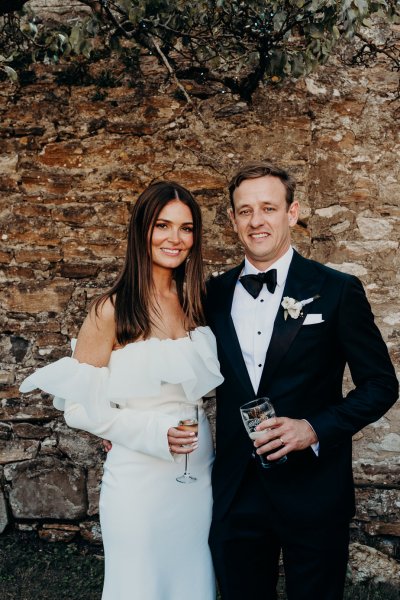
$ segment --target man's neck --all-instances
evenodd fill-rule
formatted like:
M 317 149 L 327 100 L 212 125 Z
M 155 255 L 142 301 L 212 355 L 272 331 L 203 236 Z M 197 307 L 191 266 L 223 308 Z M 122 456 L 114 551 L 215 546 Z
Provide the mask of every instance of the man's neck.
M 293 253 L 293 249 L 291 244 L 281 255 L 273 260 L 274 261 L 264 263 L 253 260 L 245 254 L 245 267 L 247 266 L 251 271 L 256 270 L 259 272 L 264 272 L 271 269 L 271 268 L 275 268 L 281 264 L 291 260 Z

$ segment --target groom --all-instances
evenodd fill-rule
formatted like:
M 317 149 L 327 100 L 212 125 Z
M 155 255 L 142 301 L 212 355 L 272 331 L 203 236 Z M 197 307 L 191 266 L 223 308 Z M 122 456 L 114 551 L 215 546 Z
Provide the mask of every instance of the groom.
M 294 197 L 295 182 L 286 172 L 269 163 L 253 163 L 240 168 L 230 183 L 230 218 L 245 252 L 245 260 L 239 266 L 208 282 L 207 319 L 217 338 L 219 360 L 225 381 L 217 390 L 217 449 L 213 472 L 214 509 L 210 537 L 211 550 L 223 600 L 275 599 L 281 549 L 289 600 L 338 600 L 342 599 L 348 554 L 349 522 L 354 513 L 354 489 L 352 475 L 352 435 L 384 414 L 397 398 L 398 384 L 385 344 L 376 326 L 361 284 L 358 279 L 301 257 L 291 246 L 290 231 L 297 221 L 300 207 Z M 261 436 L 253 443 L 246 434 L 239 410 L 240 405 L 260 396 L 270 397 L 278 416 L 259 425 Z M 347 363 L 355 386 L 346 396 L 342 394 L 343 371 Z M 271 468 L 262 468 L 259 455 L 267 453 Z M 275 464 L 283 455 L 288 457 L 284 464 Z

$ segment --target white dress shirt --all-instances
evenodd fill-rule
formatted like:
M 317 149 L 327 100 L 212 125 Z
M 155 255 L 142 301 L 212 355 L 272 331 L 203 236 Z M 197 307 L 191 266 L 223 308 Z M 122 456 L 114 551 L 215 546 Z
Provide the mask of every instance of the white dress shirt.
M 275 319 L 280 305 L 289 268 L 293 255 L 292 247 L 267 270 L 277 269 L 277 284 L 274 294 L 270 294 L 265 283 L 258 297 L 254 298 L 248 293 L 238 279 L 234 293 L 231 314 L 244 359 L 255 393 L 257 393 L 266 357 L 266 353 L 270 343 Z M 240 276 L 261 273 L 245 258 L 244 268 Z
M 271 340 L 275 318 L 279 309 L 290 265 L 293 255 L 293 248 L 289 247 L 286 253 L 265 271 L 277 269 L 277 284 L 274 294 L 270 293 L 264 284 L 258 297 L 254 298 L 248 293 L 238 279 L 234 293 L 231 312 L 232 318 L 248 373 L 256 395 L 259 386 L 268 348 Z M 252 274 L 257 274 L 261 272 L 245 258 L 245 264 L 241 276 Z M 311 446 L 317 456 L 319 452 L 319 442 Z

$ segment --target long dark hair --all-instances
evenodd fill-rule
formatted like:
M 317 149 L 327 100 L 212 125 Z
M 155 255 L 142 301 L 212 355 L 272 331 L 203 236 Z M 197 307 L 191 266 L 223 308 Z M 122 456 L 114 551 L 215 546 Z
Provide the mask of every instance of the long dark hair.
M 162 181 L 150 185 L 138 198 L 133 208 L 129 226 L 125 263 L 113 286 L 94 302 L 95 312 L 109 297 L 115 308 L 116 334 L 117 340 L 120 345 L 149 337 L 152 323 L 151 312 L 157 311 L 154 295 L 154 286 L 152 275 L 151 239 L 156 221 L 162 209 L 172 200 L 178 200 L 190 208 L 193 220 L 193 245 L 188 258 L 173 273 L 177 289 L 178 297 L 184 313 L 184 326 L 186 331 L 192 330 L 197 326 L 205 324 L 202 300 L 204 293 L 204 281 L 202 257 L 202 220 L 200 208 L 190 192 L 178 183 Z

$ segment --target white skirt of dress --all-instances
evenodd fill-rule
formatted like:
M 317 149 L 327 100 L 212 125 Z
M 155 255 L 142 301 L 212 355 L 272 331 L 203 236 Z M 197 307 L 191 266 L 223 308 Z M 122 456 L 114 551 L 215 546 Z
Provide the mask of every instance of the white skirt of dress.
M 100 499 L 100 517 L 105 553 L 105 578 L 102 600 L 206 600 L 215 600 L 215 582 L 208 540 L 212 506 L 210 477 L 214 453 L 209 424 L 204 412 L 200 409 L 199 422 L 199 447 L 189 456 L 189 467 L 192 474 L 198 478 L 193 484 L 180 484 L 175 478 L 184 472 L 184 460 L 169 462 L 147 455 L 131 451 L 115 443 L 105 462 Z

